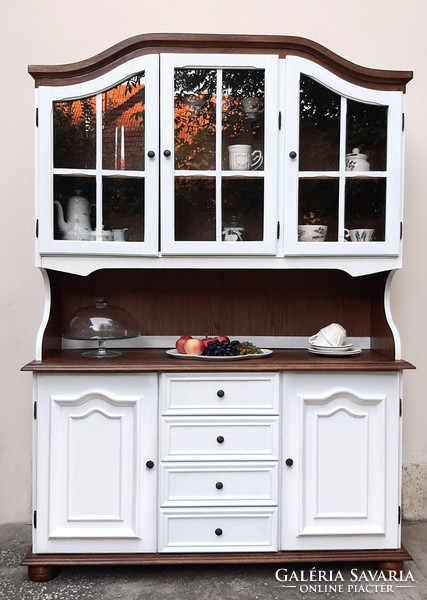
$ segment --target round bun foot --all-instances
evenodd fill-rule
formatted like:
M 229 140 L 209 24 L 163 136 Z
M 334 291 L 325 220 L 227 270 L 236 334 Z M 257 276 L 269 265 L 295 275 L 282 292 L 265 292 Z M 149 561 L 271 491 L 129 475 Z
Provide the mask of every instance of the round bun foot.
M 53 566 L 44 566 L 34 565 L 28 567 L 28 576 L 31 581 L 38 582 L 45 582 L 49 581 L 55 577 L 55 572 Z
M 384 575 L 388 576 L 392 573 L 399 575 L 400 572 L 404 571 L 404 561 L 382 561 L 377 563 L 378 569 L 382 571 Z

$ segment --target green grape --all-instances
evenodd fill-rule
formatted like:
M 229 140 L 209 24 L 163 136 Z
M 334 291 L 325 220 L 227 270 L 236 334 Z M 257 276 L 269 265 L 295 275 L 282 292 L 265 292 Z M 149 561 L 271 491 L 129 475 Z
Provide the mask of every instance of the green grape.
M 248 341 L 244 341 L 237 344 L 236 347 L 237 350 L 239 355 L 258 354 L 262 354 L 262 353 L 261 349 L 256 346 L 252 343 Z

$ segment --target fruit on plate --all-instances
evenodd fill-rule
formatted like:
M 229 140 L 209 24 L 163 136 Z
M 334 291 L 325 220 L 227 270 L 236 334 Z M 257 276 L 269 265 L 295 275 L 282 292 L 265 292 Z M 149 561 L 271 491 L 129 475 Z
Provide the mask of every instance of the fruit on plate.
M 232 342 L 224 340 L 220 340 L 217 338 L 207 344 L 205 355 L 210 356 L 235 356 L 238 354 L 236 344 Z M 225 337 L 224 335 L 220 337 Z
M 212 337 L 210 337 L 206 336 L 202 341 L 204 345 L 205 350 L 206 348 L 208 343 L 216 340 L 218 338 Z
M 258 354 L 262 354 L 262 350 L 249 341 L 244 341 L 242 342 L 238 342 L 236 345 L 237 352 L 239 355 Z
M 230 342 L 230 339 L 226 336 L 219 336 L 214 339 L 220 342 Z
M 185 342 L 193 336 L 187 335 L 186 336 L 182 336 L 177 340 L 175 345 L 178 352 L 182 354 L 185 354 L 184 346 Z
M 202 355 L 205 349 L 204 345 L 203 340 L 196 338 L 190 338 L 185 341 L 184 346 L 184 350 L 186 354 L 198 355 Z

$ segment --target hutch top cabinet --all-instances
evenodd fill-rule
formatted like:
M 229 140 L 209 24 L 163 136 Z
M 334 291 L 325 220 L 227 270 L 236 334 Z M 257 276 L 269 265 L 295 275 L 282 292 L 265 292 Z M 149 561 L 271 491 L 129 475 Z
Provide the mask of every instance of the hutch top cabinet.
M 129 40 L 88 61 L 60 67 L 29 67 L 37 86 L 37 253 L 39 266 L 83 274 L 108 266 L 159 268 L 179 266 L 184 255 L 189 267 L 210 268 L 219 259 L 223 268 L 246 268 L 256 264 L 261 268 L 341 268 L 355 275 L 395 268 L 401 265 L 403 127 L 405 86 L 412 76 L 410 72 L 387 72 L 357 67 L 314 43 L 298 38 L 195 35 L 178 36 L 146 35 Z

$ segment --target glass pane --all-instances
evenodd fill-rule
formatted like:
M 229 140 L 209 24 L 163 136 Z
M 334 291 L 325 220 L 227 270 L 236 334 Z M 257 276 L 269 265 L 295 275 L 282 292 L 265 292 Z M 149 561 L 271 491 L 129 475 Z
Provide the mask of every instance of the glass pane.
M 121 241 L 125 240 L 130 241 L 144 241 L 144 179 L 140 178 L 128 178 L 124 179 L 103 177 L 103 230 L 112 233 L 103 236 L 107 239 L 111 238 L 111 234 L 114 240 Z
M 54 239 L 75 240 L 87 240 L 94 239 L 91 234 L 96 225 L 96 181 L 94 177 L 82 177 L 62 176 L 54 175 Z
M 215 198 L 215 178 L 192 178 L 180 177 L 175 179 L 175 240 L 180 241 L 215 241 L 216 237 Z
M 356 101 L 348 100 L 347 105 L 347 127 L 346 154 L 354 153 L 354 149 L 358 149 L 360 154 L 366 155 L 366 159 L 357 160 L 353 170 L 372 170 L 381 171 L 386 170 L 387 124 L 388 107 L 365 104 Z M 361 163 L 363 168 L 358 167 Z
M 140 73 L 121 83 L 115 87 L 103 93 L 102 98 L 103 122 L 102 146 L 103 164 L 103 169 L 122 170 L 144 170 L 144 129 L 145 107 L 145 84 L 144 73 Z
M 338 170 L 339 164 L 340 118 L 340 96 L 307 76 L 303 74 L 300 79 L 300 128 L 299 151 L 299 167 L 301 171 L 315 171 Z
M 175 155 L 175 169 L 210 170 L 215 168 L 215 142 L 216 120 L 216 70 L 198 69 L 175 69 L 174 88 L 174 112 L 175 126 L 174 133 Z
M 55 168 L 94 169 L 96 160 L 96 96 L 77 100 L 53 103 L 53 156 Z
M 262 169 L 264 150 L 264 112 L 265 78 L 264 70 L 234 70 L 223 70 L 222 97 L 222 168 L 226 170 L 245 170 Z
M 231 179 L 227 178 L 222 180 L 222 237 L 223 241 L 258 241 L 263 240 L 264 184 L 263 179 Z
M 338 214 L 339 180 L 336 178 L 326 179 L 300 179 L 299 186 L 298 223 L 298 241 L 337 241 L 338 237 Z
M 346 239 L 350 239 L 350 241 L 385 241 L 386 199 L 386 178 L 348 178 L 346 182 L 345 199 L 345 217 Z

